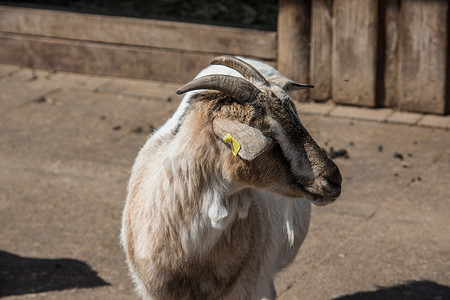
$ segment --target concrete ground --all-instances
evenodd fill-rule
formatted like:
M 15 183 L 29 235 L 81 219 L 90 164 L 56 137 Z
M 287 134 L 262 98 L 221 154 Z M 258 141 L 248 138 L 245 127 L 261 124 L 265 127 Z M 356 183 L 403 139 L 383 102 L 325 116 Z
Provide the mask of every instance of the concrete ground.
M 0 64 L 0 297 L 11 299 L 136 299 L 119 244 L 120 220 L 130 168 L 137 153 L 151 131 L 161 125 L 175 111 L 180 99 L 174 92 L 179 85 L 175 84 L 34 70 Z M 450 299 L 450 131 L 443 126 L 432 127 L 398 124 L 360 118 L 357 108 L 351 114 L 325 113 L 311 113 L 310 106 L 299 103 L 298 107 L 303 123 L 319 144 L 328 150 L 346 150 L 349 157 L 339 156 L 335 160 L 343 175 L 343 194 L 335 204 L 324 207 L 313 207 L 310 232 L 294 263 L 276 277 L 276 287 L 279 299 Z M 441 125 L 450 118 L 440 118 Z M 324 104 L 318 111 L 328 110 Z

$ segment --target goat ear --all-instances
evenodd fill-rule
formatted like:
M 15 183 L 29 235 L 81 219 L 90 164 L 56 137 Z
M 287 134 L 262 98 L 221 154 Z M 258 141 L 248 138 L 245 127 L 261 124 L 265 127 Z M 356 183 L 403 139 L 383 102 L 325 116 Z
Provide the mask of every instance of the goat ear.
M 287 92 L 289 92 L 302 89 L 310 88 L 314 88 L 314 86 L 313 85 L 305 84 L 301 84 L 287 78 L 283 76 L 275 75 L 273 75 L 267 79 L 269 82 L 277 85 Z
M 227 119 L 213 119 L 213 131 L 232 151 L 235 156 L 237 155 L 246 160 L 250 161 L 254 159 L 266 150 L 273 140 L 263 135 L 261 131 L 255 128 L 239 122 Z

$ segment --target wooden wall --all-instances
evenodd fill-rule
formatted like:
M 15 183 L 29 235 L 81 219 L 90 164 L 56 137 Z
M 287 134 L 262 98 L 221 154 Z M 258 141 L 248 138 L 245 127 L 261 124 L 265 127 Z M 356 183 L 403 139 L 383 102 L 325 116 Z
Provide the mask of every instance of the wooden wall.
M 305 37 L 302 29 L 310 28 L 307 42 L 309 53 L 299 58 L 295 55 L 286 55 L 287 51 L 283 51 L 284 42 L 279 43 L 279 55 L 287 56 L 278 58 L 284 62 L 279 65 L 280 71 L 292 76 L 294 80 L 307 81 L 317 86 L 310 93 L 308 99 L 323 101 L 331 99 L 337 103 L 371 107 L 392 107 L 407 111 L 440 114 L 450 113 L 450 21 L 448 0 L 316 0 L 312 1 L 298 0 L 294 6 L 287 0 L 280 0 L 279 19 L 286 19 L 287 13 L 283 6 L 289 7 L 291 15 L 301 15 L 311 24 L 297 23 L 301 28 L 292 28 L 290 24 L 279 23 L 278 31 L 280 36 L 288 36 L 304 41 Z M 297 75 L 289 70 L 295 67 L 303 76 Z M 309 61 L 309 66 L 305 66 L 304 61 Z
M 406 111 L 440 114 L 450 114 L 450 31 L 449 0 L 279 0 L 278 32 L 183 23 L 91 15 L 56 11 L 0 6 L 0 63 L 17 64 L 32 67 L 78 72 L 177 82 L 188 81 L 207 65 L 210 59 L 221 54 L 241 55 L 264 60 L 277 67 L 285 75 L 299 82 L 315 84 L 315 88 L 297 93 L 296 98 L 302 101 L 313 100 L 322 101 L 331 100 L 337 103 L 369 107 L 391 107 Z
M 208 64 L 210 59 L 221 54 L 240 55 L 254 57 L 275 64 L 276 58 L 276 32 L 215 26 L 118 17 L 103 16 L 46 10 L 0 6 L 0 63 L 17 64 L 32 67 L 87 73 L 176 82 L 185 82 L 191 79 Z

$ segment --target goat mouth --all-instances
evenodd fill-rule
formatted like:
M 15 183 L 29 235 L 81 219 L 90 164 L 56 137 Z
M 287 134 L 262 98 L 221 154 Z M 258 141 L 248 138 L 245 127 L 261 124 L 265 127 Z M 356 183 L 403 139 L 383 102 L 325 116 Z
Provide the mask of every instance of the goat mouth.
M 321 199 L 317 199 L 311 200 L 312 203 L 317 206 L 325 206 L 329 204 L 330 204 L 335 201 L 336 198 L 319 198 Z
M 320 206 L 324 206 L 329 204 L 333 202 L 338 198 L 336 197 L 326 197 L 307 191 L 305 188 L 301 187 L 301 190 L 305 197 L 309 200 L 315 205 Z

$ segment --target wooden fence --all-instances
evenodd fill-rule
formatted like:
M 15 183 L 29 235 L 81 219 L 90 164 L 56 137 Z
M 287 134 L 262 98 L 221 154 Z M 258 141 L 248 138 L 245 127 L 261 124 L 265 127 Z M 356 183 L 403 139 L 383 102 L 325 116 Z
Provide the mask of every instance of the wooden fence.
M 243 55 L 258 58 L 277 66 L 282 73 L 296 81 L 314 84 L 316 88 L 296 94 L 299 100 L 332 100 L 337 103 L 371 107 L 393 107 L 401 110 L 440 114 L 450 113 L 450 33 L 449 0 L 279 0 L 278 32 L 247 29 L 94 15 L 0 6 L 0 62 L 35 67 L 69 71 L 181 82 L 189 80 L 215 56 L 221 54 Z
M 216 56 L 225 53 L 235 55 L 252 56 L 275 64 L 276 56 L 276 32 L 194 24 L 129 18 L 93 15 L 59 11 L 0 6 L 0 63 L 17 64 L 40 68 L 49 68 L 66 71 L 176 82 L 185 82 L 190 80 Z
M 281 72 L 296 80 L 315 84 L 315 89 L 296 95 L 302 99 L 326 100 L 331 99 L 337 103 L 371 107 L 392 107 L 407 111 L 411 111 L 440 114 L 450 113 L 450 30 L 449 1 L 439 0 L 316 0 L 309 1 L 289 0 L 280 0 L 278 31 L 278 66 Z

